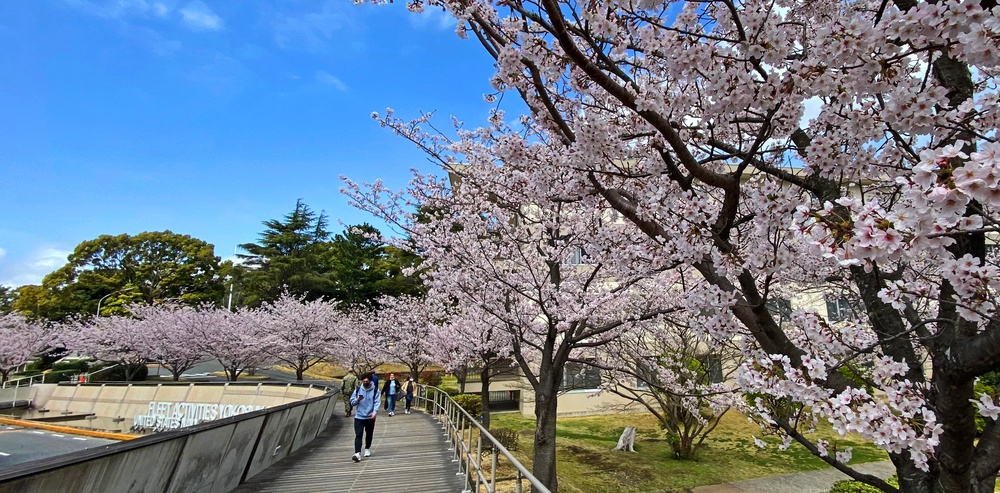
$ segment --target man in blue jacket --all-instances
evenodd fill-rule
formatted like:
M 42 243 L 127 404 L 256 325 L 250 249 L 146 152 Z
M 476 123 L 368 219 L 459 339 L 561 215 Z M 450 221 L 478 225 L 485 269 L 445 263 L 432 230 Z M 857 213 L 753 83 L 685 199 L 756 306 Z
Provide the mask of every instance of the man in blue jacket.
M 362 458 L 361 450 L 363 434 L 366 434 L 365 441 L 364 457 L 369 457 L 377 414 L 380 401 L 379 391 L 377 387 L 372 381 L 372 373 L 367 373 L 362 376 L 362 382 L 352 394 L 350 402 L 352 406 L 356 406 L 354 423 L 355 435 L 355 453 L 352 457 L 353 462 L 360 462 Z

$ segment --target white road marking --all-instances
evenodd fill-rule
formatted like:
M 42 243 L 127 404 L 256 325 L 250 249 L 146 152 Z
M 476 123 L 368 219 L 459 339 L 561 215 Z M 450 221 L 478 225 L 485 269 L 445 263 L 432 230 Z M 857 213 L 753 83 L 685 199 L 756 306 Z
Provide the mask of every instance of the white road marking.
M 8 456 L 11 454 L 0 452 L 0 456 Z
M 50 436 L 57 437 L 64 437 L 64 435 L 60 434 L 53 434 Z
M 38 434 L 45 434 L 45 432 L 39 431 L 34 431 L 31 433 Z
M 73 439 L 76 440 L 84 441 L 87 439 L 85 438 L 74 437 Z

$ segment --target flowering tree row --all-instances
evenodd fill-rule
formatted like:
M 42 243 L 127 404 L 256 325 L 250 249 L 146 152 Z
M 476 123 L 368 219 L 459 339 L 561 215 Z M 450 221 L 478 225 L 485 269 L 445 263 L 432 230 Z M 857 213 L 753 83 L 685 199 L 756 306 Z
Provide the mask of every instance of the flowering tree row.
M 0 383 L 6 382 L 12 371 L 52 347 L 55 340 L 53 329 L 42 323 L 30 320 L 18 314 L 12 313 L 0 316 Z
M 61 344 L 72 352 L 122 364 L 132 371 L 148 362 L 156 362 L 169 370 L 175 380 L 207 357 L 213 357 L 222 364 L 230 380 L 235 381 L 243 371 L 277 364 L 292 369 L 301 381 L 305 372 L 318 363 L 328 361 L 364 371 L 371 370 L 383 362 L 396 361 L 423 368 L 429 361 L 423 354 L 423 341 L 413 339 L 413 331 L 419 329 L 419 321 L 413 316 L 419 311 L 392 304 L 408 315 L 409 326 L 403 327 L 388 317 L 366 309 L 342 311 L 337 303 L 321 300 L 307 301 L 285 293 L 276 300 L 257 309 L 240 309 L 234 312 L 211 307 L 198 308 L 178 305 L 136 305 L 128 307 L 132 316 L 98 317 L 59 330 Z M 419 301 L 409 300 L 410 306 L 419 307 Z
M 990 251 L 1000 225 L 1000 145 L 997 141 L 997 75 L 1000 68 L 1000 11 L 992 0 L 871 0 L 820 3 L 802 0 L 688 1 L 611 0 L 581 3 L 568 1 L 410 0 L 410 9 L 442 8 L 456 17 L 458 34 L 476 39 L 496 69 L 490 103 L 505 93 L 522 97 L 529 112 L 511 120 L 498 106 L 483 129 L 460 128 L 450 137 L 427 132 L 426 117 L 412 122 L 378 114 L 378 121 L 418 144 L 463 181 L 454 191 L 428 177 L 416 177 L 412 192 L 421 203 L 445 202 L 437 225 L 408 224 L 420 245 L 439 257 L 438 288 L 455 294 L 517 336 L 509 344 L 528 366 L 585 354 L 615 332 L 577 339 L 572 325 L 585 320 L 587 328 L 632 321 L 651 311 L 676 311 L 699 336 L 717 344 L 738 340 L 743 359 L 736 380 L 741 390 L 756 396 L 753 412 L 762 426 L 800 444 L 847 475 L 890 492 L 896 487 L 851 468 L 849 450 L 832 454 L 802 433 L 821 419 L 843 433 L 859 433 L 890 454 L 904 492 L 992 492 L 1000 465 L 998 409 L 993 397 L 974 392 L 976 378 L 1000 369 L 1000 327 L 997 313 L 998 263 Z M 859 301 L 856 320 L 838 322 L 810 308 L 795 308 L 786 322 L 767 308 L 809 287 Z M 596 277 L 610 272 L 614 289 L 560 290 L 576 280 L 554 250 L 581 246 Z M 376 187 L 354 193 L 367 208 L 398 217 L 406 203 Z M 536 432 L 534 473 L 553 490 L 558 487 L 544 429 Z M 481 244 L 476 267 L 450 265 L 450 249 L 434 253 L 431 246 L 471 242 L 474 235 Z M 630 306 L 616 296 L 641 278 L 656 295 Z M 552 324 L 559 336 L 529 345 L 520 336 L 541 324 Z M 989 418 L 977 440 L 976 410 Z M 560 212 L 576 207 L 574 225 L 566 224 Z M 508 234 L 503 231 L 533 221 L 537 226 Z M 497 248 L 493 242 L 521 241 L 521 247 Z M 481 284 L 487 274 L 499 280 L 492 288 Z

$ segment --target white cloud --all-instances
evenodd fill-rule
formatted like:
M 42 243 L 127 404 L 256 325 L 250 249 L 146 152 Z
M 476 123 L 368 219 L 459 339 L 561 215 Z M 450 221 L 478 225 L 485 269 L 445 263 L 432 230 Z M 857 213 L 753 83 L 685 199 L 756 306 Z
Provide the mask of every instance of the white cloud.
M 5 257 L 7 253 L 5 249 L 1 248 L 0 249 L 0 260 L 1 260 Z
M 5 260 L 4 265 L 0 266 L 0 284 L 17 287 L 22 285 L 35 284 L 40 284 L 45 275 L 50 273 L 66 264 L 67 258 L 71 251 L 48 247 L 43 247 L 29 254 L 25 259 L 6 264 L 6 260 L 13 260 L 6 257 L 0 257 L 0 260 Z
M 218 16 L 207 6 L 198 0 L 190 3 L 179 11 L 182 17 L 182 22 L 187 26 L 193 29 L 200 30 L 221 30 L 224 26 L 223 20 Z
M 355 8 L 346 2 L 324 2 L 319 10 L 305 13 L 283 14 L 276 16 L 273 27 L 275 43 L 279 47 L 285 49 L 299 49 L 316 52 L 324 52 L 335 44 L 334 37 L 340 30 L 349 32 L 358 30 L 357 23 L 349 10 Z
M 448 30 L 455 29 L 459 21 L 449 13 L 439 9 L 428 9 L 419 14 L 412 14 L 410 17 L 410 22 L 413 27 L 420 28 L 438 30 Z
M 137 0 L 64 0 L 67 5 L 87 14 L 103 18 L 120 19 L 132 17 L 165 17 L 171 12 L 172 8 L 164 2 L 157 1 Z
M 323 70 L 318 70 L 315 75 L 315 80 L 320 84 L 334 87 L 335 88 L 340 91 L 346 91 L 347 87 L 339 78 Z

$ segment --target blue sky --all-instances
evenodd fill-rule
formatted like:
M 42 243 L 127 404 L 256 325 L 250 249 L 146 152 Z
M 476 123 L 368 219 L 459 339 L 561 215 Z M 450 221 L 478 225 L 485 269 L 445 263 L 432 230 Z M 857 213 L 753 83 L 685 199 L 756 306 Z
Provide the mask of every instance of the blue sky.
M 338 175 L 369 182 L 380 178 L 397 189 L 410 180 L 409 168 L 433 169 L 415 146 L 380 127 L 369 115 L 392 106 L 400 117 L 416 117 L 420 111 L 434 111 L 439 126 L 446 127 L 451 114 L 476 127 L 484 122 L 490 107 L 483 100 L 493 63 L 474 39 L 462 40 L 455 35 L 455 22 L 438 11 L 411 15 L 401 1 L 389 6 L 355 5 L 349 0 L 255 2 L 194 0 L 32 0 L 0 3 L 0 209 L 0 285 L 38 284 L 44 275 L 64 264 L 66 255 L 79 243 L 106 234 L 169 230 L 209 241 L 223 259 L 231 257 L 237 244 L 257 241 L 263 221 L 288 214 L 299 197 L 314 210 L 328 213 L 334 233 L 342 230 L 339 220 L 351 225 L 373 219 L 347 205 Z

